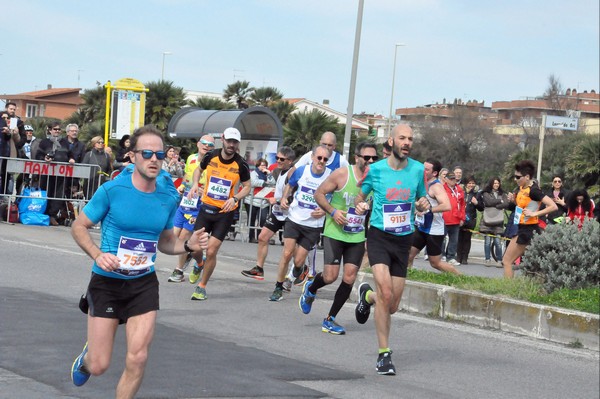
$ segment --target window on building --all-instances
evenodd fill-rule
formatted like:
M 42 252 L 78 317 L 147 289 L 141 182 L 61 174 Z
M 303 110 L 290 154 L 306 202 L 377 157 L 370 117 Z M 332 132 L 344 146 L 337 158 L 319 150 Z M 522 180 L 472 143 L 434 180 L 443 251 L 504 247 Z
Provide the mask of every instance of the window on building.
M 37 104 L 26 104 L 26 118 L 32 118 L 38 116 L 37 114 L 38 106 Z

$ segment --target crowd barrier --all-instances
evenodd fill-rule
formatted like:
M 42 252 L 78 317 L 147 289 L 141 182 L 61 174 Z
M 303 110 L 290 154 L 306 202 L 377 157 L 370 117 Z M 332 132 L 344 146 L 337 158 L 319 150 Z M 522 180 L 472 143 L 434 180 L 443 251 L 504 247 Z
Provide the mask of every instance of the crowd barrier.
M 72 220 L 89 200 L 100 184 L 109 179 L 113 176 L 105 176 L 97 165 L 79 164 L 12 158 L 0 157 L 0 162 L 6 162 L 6 172 L 0 178 L 0 188 L 4 185 L 6 180 L 7 193 L 0 191 L 0 201 L 7 203 L 8 207 L 24 198 L 35 198 L 30 195 L 24 195 L 24 188 L 40 189 L 46 191 L 46 200 L 60 202 L 60 208 L 67 220 Z M 274 188 L 265 188 L 251 191 L 247 198 L 250 203 L 260 202 L 261 206 L 255 224 L 249 223 L 250 212 L 247 212 L 244 200 L 239 203 L 239 217 L 232 226 L 230 232 L 230 238 L 234 240 L 239 233 L 242 242 L 249 242 L 249 230 L 254 230 L 257 239 L 261 229 L 260 222 L 263 216 L 267 217 L 272 210 L 267 198 L 272 197 Z M 2 215 L 5 220 L 8 215 Z
M 254 230 L 254 235 L 257 239 L 262 228 L 260 225 L 263 215 L 266 219 L 272 210 L 268 200 L 263 197 L 257 197 L 251 192 L 244 200 L 240 201 L 239 207 L 240 215 L 240 221 L 235 225 L 236 231 L 240 233 L 241 235 L 242 242 L 249 242 L 249 232 Z M 259 207 L 256 219 L 254 225 L 251 222 L 250 218 L 252 210 L 252 205 L 248 205 L 244 203 L 245 200 L 249 200 L 250 204 L 254 204 L 255 202 L 259 202 L 261 206 Z M 246 209 L 247 205 L 249 209 Z
M 17 203 L 26 198 L 36 198 L 40 195 L 31 195 L 31 191 L 44 190 L 48 201 L 47 210 L 49 206 L 59 210 L 61 219 L 71 221 L 87 202 L 100 185 L 109 178 L 102 173 L 99 165 L 77 164 L 24 159 L 0 157 L 0 163 L 5 163 L 6 167 L 4 174 L 0 176 L 0 201 L 7 203 L 9 210 L 13 203 Z M 7 215 L 2 215 L 4 219 Z

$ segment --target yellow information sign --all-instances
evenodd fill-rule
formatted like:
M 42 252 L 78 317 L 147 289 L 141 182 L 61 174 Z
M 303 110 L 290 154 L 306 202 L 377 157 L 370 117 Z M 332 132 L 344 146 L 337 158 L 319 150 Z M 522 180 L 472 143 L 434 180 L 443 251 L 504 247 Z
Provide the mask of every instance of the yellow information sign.
M 105 132 L 105 140 L 107 143 L 109 138 L 115 139 L 119 139 L 128 134 L 132 134 L 134 130 L 144 125 L 145 103 L 147 89 L 142 82 L 131 78 L 118 79 L 113 85 L 109 80 L 105 86 L 106 90 L 106 109 Z

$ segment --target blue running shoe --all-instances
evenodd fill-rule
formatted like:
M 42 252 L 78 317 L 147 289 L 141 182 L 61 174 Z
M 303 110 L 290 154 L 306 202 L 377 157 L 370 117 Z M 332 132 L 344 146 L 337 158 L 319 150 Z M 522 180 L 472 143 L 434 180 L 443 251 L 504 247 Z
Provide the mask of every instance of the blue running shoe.
M 82 386 L 87 382 L 91 375 L 85 368 L 84 363 L 84 357 L 88 350 L 88 346 L 87 341 L 81 354 L 77 357 L 73 363 L 71 371 L 71 378 L 75 386 Z
M 345 333 L 345 329 L 341 326 L 335 322 L 335 318 L 331 316 L 329 317 L 324 319 L 322 325 L 322 332 L 327 332 L 336 335 L 344 335 Z
M 311 310 L 312 304 L 317 294 L 313 294 L 309 291 L 309 287 L 313 284 L 313 280 L 307 280 L 304 285 L 302 293 L 299 299 L 299 306 L 301 310 L 304 314 L 308 314 Z

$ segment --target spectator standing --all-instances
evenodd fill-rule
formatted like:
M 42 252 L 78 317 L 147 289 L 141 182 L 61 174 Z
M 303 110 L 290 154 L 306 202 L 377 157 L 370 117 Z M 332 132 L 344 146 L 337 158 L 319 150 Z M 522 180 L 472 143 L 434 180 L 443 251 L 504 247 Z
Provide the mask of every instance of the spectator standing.
M 502 235 L 505 229 L 505 223 L 504 210 L 510 206 L 507 195 L 503 190 L 501 186 L 501 180 L 497 177 L 492 177 L 482 191 L 482 196 L 484 208 L 479 230 L 484 236 L 484 244 L 485 266 L 491 266 L 491 245 L 493 240 L 496 253 L 494 254 L 499 263 L 502 258 L 502 248 L 500 236 Z
M 23 146 L 23 153 L 25 157 L 29 159 L 33 159 L 38 146 L 39 142 L 34 134 L 34 130 L 32 126 L 28 125 L 25 125 L 26 140 Z
M 564 189 L 562 177 L 555 175 L 552 181 L 552 187 L 544 193 L 555 202 L 557 206 L 557 210 L 549 214 L 545 217 L 547 224 L 556 224 L 558 220 L 562 217 L 567 213 L 567 206 L 566 202 L 568 194 Z M 543 210 L 543 204 L 542 207 Z
M 75 163 L 82 163 L 85 152 L 85 146 L 78 138 L 79 128 L 77 124 L 72 123 L 67 125 L 65 129 L 66 131 L 66 137 L 61 139 L 61 145 L 68 147 L 71 153 L 71 157 Z
M 119 142 L 119 147 L 116 154 L 115 159 L 115 169 L 121 170 L 130 164 L 134 160 L 134 155 L 131 149 L 130 144 L 130 135 L 124 135 Z
M 86 198 L 91 198 L 99 186 L 106 181 L 107 181 L 112 171 L 112 161 L 110 157 L 106 152 L 104 146 L 104 139 L 100 136 L 95 136 L 90 141 L 90 150 L 84 155 L 83 164 L 96 165 L 101 169 L 92 168 L 90 172 L 90 177 L 86 183 L 85 190 Z
M 11 102 L 7 102 L 4 111 L 0 120 L 0 157 L 10 157 L 14 158 L 18 156 L 18 151 L 22 148 L 25 142 L 26 138 L 23 121 L 16 115 L 16 104 Z M 0 194 L 8 193 L 9 177 L 6 172 L 8 159 L 2 159 L 0 162 Z M 11 121 L 13 121 L 13 127 L 11 130 Z M 16 119 L 16 125 L 14 122 Z
M 456 182 L 456 177 L 453 172 L 447 174 L 444 185 L 444 188 L 450 200 L 451 209 L 443 213 L 443 216 L 446 228 L 446 233 L 448 237 L 448 242 L 444 251 L 447 263 L 453 266 L 459 266 L 460 264 L 456 259 L 458 243 L 458 234 L 466 218 L 466 207 L 464 191 Z
M 465 265 L 468 264 L 468 257 L 471 249 L 472 231 L 475 229 L 477 220 L 477 211 L 476 207 L 478 202 L 476 196 L 476 182 L 474 176 L 467 177 L 465 188 L 465 201 L 466 205 L 465 218 L 465 222 L 459 232 L 457 255 L 457 261 L 461 264 Z
M 65 129 L 67 135 L 61 139 L 61 146 L 68 147 L 71 154 L 71 157 L 75 163 L 82 163 L 85 152 L 85 145 L 78 138 L 79 128 L 77 124 L 72 123 L 67 125 Z M 79 179 L 74 179 L 68 176 L 65 180 L 65 190 L 70 199 L 74 194 L 80 190 Z
M 44 160 L 47 162 L 67 162 L 74 163 L 75 161 L 72 157 L 68 146 L 61 139 L 60 135 L 62 130 L 58 122 L 53 122 L 48 125 L 47 132 L 48 137 L 41 140 L 36 152 L 35 159 L 40 160 Z M 57 215 L 63 205 L 62 197 L 64 199 L 65 189 L 65 177 L 44 175 L 41 179 L 40 187 L 47 191 L 48 199 L 46 213 L 50 218 L 49 223 L 54 226 L 58 226 Z
M 258 218 L 260 229 L 264 226 L 268 213 L 269 202 L 261 197 L 256 197 L 263 187 L 274 186 L 276 182 L 268 168 L 268 163 L 264 158 L 259 158 L 255 164 L 255 168 L 251 173 L 251 186 L 253 190 L 253 195 L 244 197 L 244 205 L 248 216 L 249 238 L 249 243 L 257 243 L 257 225 L 256 223 Z
M 37 149 L 37 144 L 39 144 L 39 140 L 37 140 L 35 136 L 33 127 L 29 125 L 25 125 L 24 128 L 26 136 L 26 140 L 23 146 L 19 152 L 19 158 L 26 159 L 31 159 Z M 22 193 L 23 183 L 28 186 L 31 184 L 31 180 L 34 175 L 21 173 L 17 179 L 17 193 Z
M 595 205 L 592 199 L 590 199 L 588 192 L 583 189 L 576 189 L 569 195 L 567 205 L 567 216 L 570 222 L 578 224 L 580 230 L 586 218 L 593 219 L 594 217 L 594 211 Z
M 440 171 L 439 176 L 441 182 L 443 185 L 446 181 L 446 178 L 448 173 L 448 169 L 446 168 L 442 168 Z
M 463 171 L 461 167 L 459 166 L 455 166 L 453 172 L 456 178 L 456 184 L 460 186 L 463 190 L 464 192 L 465 188 L 465 185 L 463 181 L 462 182 Z
M 166 152 L 166 158 L 163 162 L 162 169 L 169 173 L 173 180 L 184 177 L 184 167 L 179 160 L 179 155 L 175 148 L 175 147 L 168 145 Z

